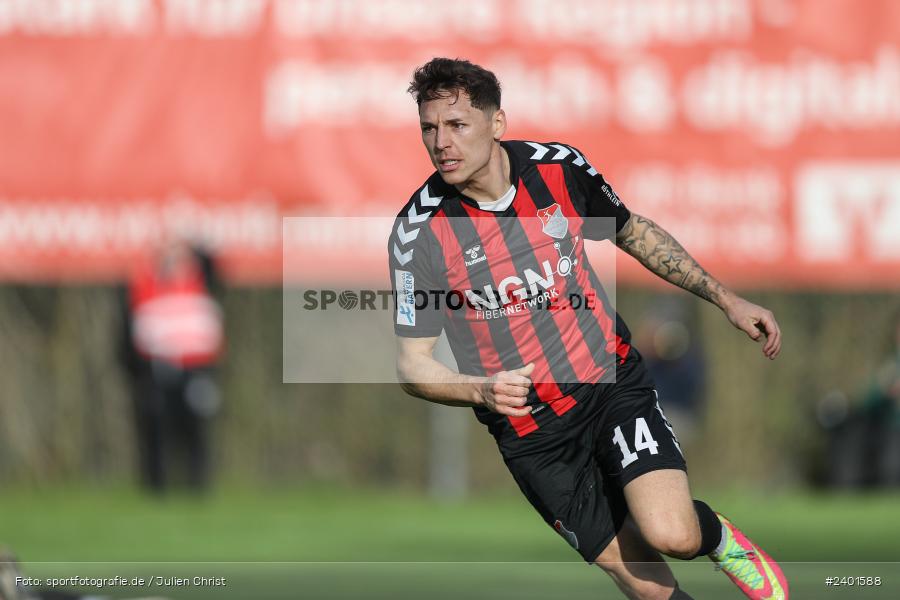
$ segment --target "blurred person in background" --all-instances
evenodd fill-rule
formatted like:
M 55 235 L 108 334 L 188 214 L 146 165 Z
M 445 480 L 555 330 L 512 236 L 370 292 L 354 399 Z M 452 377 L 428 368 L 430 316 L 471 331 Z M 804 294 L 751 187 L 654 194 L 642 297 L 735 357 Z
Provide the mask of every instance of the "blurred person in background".
M 635 334 L 636 346 L 641 348 L 646 367 L 655 383 L 658 394 L 666 402 L 666 416 L 676 430 L 682 443 L 691 441 L 695 437 L 699 419 L 702 417 L 707 379 L 707 367 L 702 342 L 699 336 L 694 334 L 695 327 L 683 297 L 667 296 L 656 302 L 642 319 Z
M 874 437 L 880 451 L 875 462 L 877 466 L 876 483 L 885 486 L 900 486 L 900 311 L 896 311 L 888 330 L 890 341 L 887 345 L 886 356 L 874 374 L 863 402 L 864 411 L 870 415 L 872 419 L 880 424 L 879 430 Z
M 622 319 L 615 313 L 584 253 L 583 237 L 596 240 L 614 237 L 616 245 L 658 276 L 718 306 L 733 325 L 763 345 L 763 355 L 773 360 L 780 351 L 781 333 L 772 313 L 733 294 L 705 271 L 672 236 L 648 218 L 630 212 L 578 149 L 558 143 L 502 141 L 507 125 L 496 75 L 465 60 L 437 58 L 416 70 L 409 90 L 417 100 L 422 140 L 436 171 L 416 190 L 397 217 L 388 246 L 390 273 L 397 300 L 394 313 L 398 377 L 406 393 L 440 404 L 471 407 L 494 436 L 506 464 L 527 499 L 548 523 L 588 562 L 603 567 L 629 599 L 688 600 L 660 553 L 686 560 L 708 555 L 747 597 L 757 600 L 787 599 L 787 583 L 777 564 L 728 520 L 691 496 L 682 449 L 662 411 L 653 383 Z M 433 358 L 433 351 L 441 331 L 446 331 L 460 372 L 454 372 Z M 568 296 L 577 295 L 589 310 L 578 310 Z M 597 219 L 615 223 L 615 231 L 603 231 Z M 615 383 L 606 383 L 603 375 L 615 368 Z M 454 311 L 450 296 L 466 299 Z M 448 297 L 446 305 L 420 299 Z
M 828 433 L 828 451 L 826 455 L 827 483 L 833 487 L 852 488 L 893 487 L 900 485 L 900 311 L 896 311 L 889 325 L 883 360 L 876 368 L 860 394 L 861 401 L 852 408 L 845 394 L 832 392 L 819 401 L 818 411 L 819 421 Z
M 222 311 L 216 298 L 220 289 L 214 261 L 210 254 L 182 239 L 171 238 L 160 245 L 152 259 L 140 265 L 132 274 L 125 303 L 123 354 L 133 387 L 141 481 L 147 489 L 161 493 L 174 481 L 185 483 L 191 490 L 202 491 L 208 487 L 211 477 L 210 424 L 220 405 L 220 395 L 213 374 L 223 352 L 224 330 Z

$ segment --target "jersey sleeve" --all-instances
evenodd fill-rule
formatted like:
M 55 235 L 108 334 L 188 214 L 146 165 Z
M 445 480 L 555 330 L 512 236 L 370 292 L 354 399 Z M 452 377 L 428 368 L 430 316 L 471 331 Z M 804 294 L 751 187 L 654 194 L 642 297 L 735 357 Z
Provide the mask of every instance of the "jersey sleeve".
M 585 223 L 584 233 L 586 238 L 594 240 L 607 239 L 622 229 L 631 216 L 630 212 L 607 181 L 585 159 L 583 166 L 570 165 L 568 172 L 570 179 L 578 192 L 579 200 L 576 205 L 580 213 L 589 220 Z M 615 218 L 614 229 L 604 223 L 605 218 Z M 597 219 L 592 224 L 591 219 Z M 580 156 L 580 152 L 575 150 Z
M 438 337 L 444 325 L 444 313 L 442 307 L 444 292 L 440 283 L 434 258 L 436 241 L 426 225 L 413 228 L 404 218 L 397 218 L 388 246 L 390 277 L 393 294 L 393 322 L 396 335 L 403 337 Z

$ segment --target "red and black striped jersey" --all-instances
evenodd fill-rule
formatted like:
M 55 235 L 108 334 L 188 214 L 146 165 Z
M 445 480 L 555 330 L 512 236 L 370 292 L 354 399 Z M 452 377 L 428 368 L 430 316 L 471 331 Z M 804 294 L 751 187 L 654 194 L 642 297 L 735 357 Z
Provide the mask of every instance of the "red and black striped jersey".
M 503 211 L 484 210 L 435 173 L 410 198 L 396 219 L 388 247 L 391 280 L 395 295 L 394 326 L 398 337 L 435 337 L 445 331 L 461 374 L 489 375 L 535 363 L 528 402 L 535 408 L 526 417 L 505 417 L 477 406 L 476 415 L 499 438 L 524 436 L 540 428 L 542 423 L 566 413 L 577 402 L 572 393 L 582 385 L 597 383 L 628 355 L 631 335 L 615 311 L 585 253 L 584 241 L 612 238 L 631 215 L 605 180 L 577 149 L 561 143 L 501 142 L 509 157 L 511 183 L 516 189 L 513 201 Z

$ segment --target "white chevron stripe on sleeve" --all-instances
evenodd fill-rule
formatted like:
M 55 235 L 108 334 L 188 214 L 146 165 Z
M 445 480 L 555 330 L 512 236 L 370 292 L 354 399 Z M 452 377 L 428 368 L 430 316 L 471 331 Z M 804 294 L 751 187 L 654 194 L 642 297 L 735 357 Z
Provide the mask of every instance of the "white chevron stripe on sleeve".
M 422 190 L 419 197 L 422 205 L 428 207 L 433 207 L 438 205 L 442 198 L 442 196 L 433 197 L 429 195 L 428 185 L 425 185 Z
M 549 152 L 549 148 L 537 143 L 533 142 L 525 142 L 529 145 L 535 149 L 535 153 L 530 157 L 533 160 L 540 160 L 543 156 Z
M 419 232 L 419 228 L 411 229 L 408 233 L 404 230 L 402 221 L 398 225 L 396 232 L 401 244 L 405 245 L 417 238 Z
M 411 204 L 410 208 L 407 214 L 410 224 L 420 223 L 426 220 L 430 216 L 430 212 L 417 213 L 416 210 L 415 204 Z
M 592 176 L 597 175 L 598 172 L 596 170 L 575 148 L 569 148 L 577 157 L 572 163 L 577 166 L 581 166 L 586 164 L 589 168 L 587 169 L 587 173 Z
M 394 256 L 397 260 L 401 266 L 405 265 L 412 260 L 413 252 L 413 248 L 404 253 L 401 253 L 399 248 L 395 242 L 393 249 Z
M 583 156 L 577 150 L 573 148 L 571 148 L 572 152 L 576 155 L 576 159 L 572 163 L 577 166 L 581 166 L 585 164 L 585 160 Z
M 552 144 L 551 147 L 555 148 L 559 151 L 552 157 L 552 160 L 560 160 L 564 158 L 570 154 L 571 150 L 565 146 L 561 144 Z

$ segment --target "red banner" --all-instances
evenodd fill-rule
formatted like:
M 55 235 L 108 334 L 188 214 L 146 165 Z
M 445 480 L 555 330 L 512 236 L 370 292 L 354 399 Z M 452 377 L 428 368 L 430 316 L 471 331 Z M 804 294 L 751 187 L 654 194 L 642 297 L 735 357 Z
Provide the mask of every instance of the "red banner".
M 415 104 L 405 91 L 413 69 L 436 55 L 466 57 L 494 71 L 502 81 L 511 139 L 556 140 L 579 146 L 630 207 L 667 227 L 708 269 L 733 285 L 897 288 L 900 277 L 900 6 L 892 0 L 460 0 L 450 3 L 432 0 L 0 0 L 0 278 L 32 281 L 119 279 L 135 257 L 166 231 L 200 238 L 221 254 L 227 272 L 236 282 L 277 283 L 282 275 L 282 216 L 393 215 L 432 170 L 418 136 Z M 620 263 L 620 280 L 648 282 L 631 260 Z

